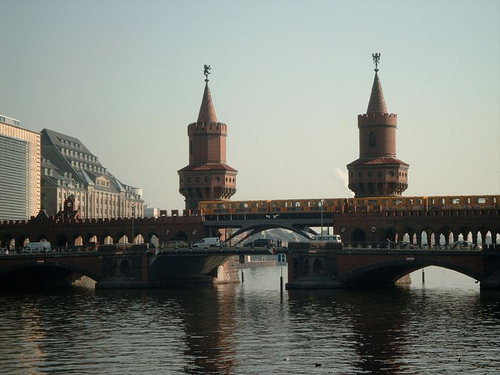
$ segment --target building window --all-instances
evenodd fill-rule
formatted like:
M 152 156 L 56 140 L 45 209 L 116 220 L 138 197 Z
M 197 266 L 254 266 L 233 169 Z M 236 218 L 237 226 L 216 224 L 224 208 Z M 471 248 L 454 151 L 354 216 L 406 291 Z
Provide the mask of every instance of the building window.
M 376 138 L 376 134 L 374 132 L 370 132 L 369 135 L 369 146 L 372 147 L 376 147 L 376 142 L 377 144 Z

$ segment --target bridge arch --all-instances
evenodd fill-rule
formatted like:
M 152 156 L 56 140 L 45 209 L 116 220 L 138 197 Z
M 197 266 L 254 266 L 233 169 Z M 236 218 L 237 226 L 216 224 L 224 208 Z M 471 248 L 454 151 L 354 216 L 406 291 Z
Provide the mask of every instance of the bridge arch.
M 394 285 L 396 281 L 410 273 L 426 267 L 433 266 L 440 267 L 454 271 L 470 277 L 478 281 L 482 280 L 484 275 L 476 270 L 455 263 L 436 260 L 426 260 L 409 262 L 405 259 L 398 259 L 379 262 L 370 264 L 353 269 L 347 274 L 340 276 L 342 283 L 347 287 L 361 287 L 372 286 L 376 287 L 385 286 L 390 286 Z
M 129 262 L 125 259 L 124 259 L 120 262 L 119 269 L 119 276 L 126 277 L 130 277 L 132 273 L 131 267 Z
M 112 236 L 109 232 L 105 232 L 100 236 L 99 241 L 99 243 L 102 244 L 113 244 L 114 242 L 114 240 Z
M 66 236 L 66 235 L 61 233 L 61 234 L 58 235 L 56 240 L 54 244 L 52 244 L 56 246 L 55 247 L 63 248 L 67 248 L 68 246 L 68 239 Z
M 20 235 L 15 241 L 15 247 L 18 249 L 23 248 L 29 242 L 31 242 L 30 238 L 28 235 L 24 234 L 25 235 Z
M 152 242 L 152 241 L 155 236 L 158 240 L 159 236 L 158 233 L 155 231 L 150 231 L 144 238 L 145 242 L 148 243 Z
M 0 240 L 0 247 L 10 249 L 8 250 L 13 250 L 15 247 L 15 238 L 11 234 L 7 234 L 2 238 Z
M 358 228 L 360 227 L 353 229 L 351 236 L 351 242 L 357 244 L 364 244 L 366 241 L 366 235 L 362 228 Z
M 177 231 L 175 235 L 175 240 L 188 242 L 188 236 L 186 232 L 184 231 Z
M 289 226 L 282 224 L 269 224 L 257 224 L 244 227 L 238 229 L 233 233 L 230 236 L 227 240 L 231 240 L 237 236 L 244 233 L 251 232 L 245 236 L 240 242 L 244 241 L 247 238 L 270 229 L 283 229 L 291 231 L 301 236 L 308 238 L 308 235 L 304 231 L 293 226 Z
M 129 242 L 130 238 L 130 233 L 128 236 L 126 233 L 122 232 L 118 232 L 118 233 L 115 239 L 115 243 L 124 243 Z
M 78 233 L 73 233 L 70 237 L 70 244 L 68 244 L 72 246 L 75 245 L 82 245 L 83 243 L 83 237 Z
M 393 227 L 391 227 L 387 229 L 384 234 L 384 239 L 388 239 L 391 241 L 395 242 L 397 237 L 397 233 L 395 228 Z
M 93 234 L 90 234 L 86 236 L 86 239 L 85 244 L 87 244 L 93 242 L 97 242 L 99 241 L 99 237 L 97 235 Z
M 25 262 L 0 269 L 0 287 L 12 287 L 14 288 L 28 286 L 26 287 L 68 286 L 75 281 L 83 276 L 87 276 L 97 282 L 101 280 L 101 276 L 90 270 L 77 265 L 64 262 L 50 263 L 41 264 L 34 259 L 32 262 Z

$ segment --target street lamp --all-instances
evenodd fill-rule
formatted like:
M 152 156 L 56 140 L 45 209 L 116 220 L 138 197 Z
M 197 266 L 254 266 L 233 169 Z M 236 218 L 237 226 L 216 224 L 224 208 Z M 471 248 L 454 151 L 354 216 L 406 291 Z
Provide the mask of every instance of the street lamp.
M 132 231 L 131 244 L 135 243 L 134 242 L 134 224 L 135 210 L 135 206 L 136 208 L 135 204 L 133 204 L 131 205 L 132 213 Z
M 323 208 L 324 200 L 323 198 L 320 202 L 321 204 L 320 212 L 321 222 L 321 226 L 320 239 L 321 243 L 323 239 Z

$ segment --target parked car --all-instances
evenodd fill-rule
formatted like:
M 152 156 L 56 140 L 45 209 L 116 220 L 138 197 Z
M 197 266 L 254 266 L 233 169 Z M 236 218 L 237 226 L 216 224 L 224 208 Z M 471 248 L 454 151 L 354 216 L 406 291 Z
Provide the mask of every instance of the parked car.
M 48 242 L 29 242 L 31 243 L 27 243 L 23 250 L 24 252 L 29 253 L 40 253 L 51 252 L 51 244 Z
M 313 235 L 310 240 L 311 243 L 326 243 L 328 242 L 333 243 L 337 243 L 341 244 L 342 243 L 341 236 L 339 235 L 327 235 L 323 234 L 325 235 Z
M 223 247 L 228 245 L 217 237 L 208 237 L 202 239 L 196 243 L 192 245 L 193 248 L 202 247 Z

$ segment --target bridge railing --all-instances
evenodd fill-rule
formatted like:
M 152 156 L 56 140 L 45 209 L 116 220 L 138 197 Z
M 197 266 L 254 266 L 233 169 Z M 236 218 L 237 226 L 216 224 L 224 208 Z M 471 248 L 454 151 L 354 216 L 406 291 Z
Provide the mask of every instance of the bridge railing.
M 482 246 L 477 244 L 459 245 L 450 244 L 444 245 L 446 244 L 423 245 L 411 244 L 407 243 L 401 244 L 389 243 L 385 241 L 372 243 L 360 242 L 356 242 L 344 243 L 344 248 L 349 249 L 349 248 L 378 249 L 412 250 L 437 250 L 435 251 L 444 250 L 469 250 L 478 250 L 476 251 L 485 250 L 500 250 L 500 244 L 491 244 Z

